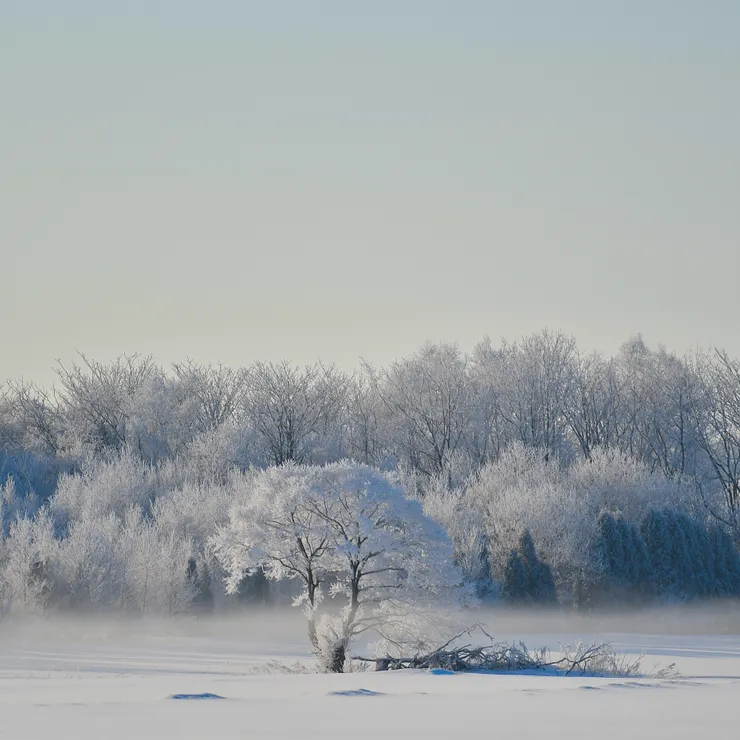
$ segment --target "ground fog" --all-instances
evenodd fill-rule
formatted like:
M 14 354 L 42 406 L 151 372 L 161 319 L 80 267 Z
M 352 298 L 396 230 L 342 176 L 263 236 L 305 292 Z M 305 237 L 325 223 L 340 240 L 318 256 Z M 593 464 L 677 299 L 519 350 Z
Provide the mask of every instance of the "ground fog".
M 617 738 L 632 737 L 737 737 L 734 708 L 740 685 L 740 605 L 729 604 L 710 609 L 680 608 L 594 615 L 494 611 L 478 614 L 497 638 L 523 641 L 534 647 L 608 640 L 621 652 L 644 655 L 645 668 L 674 662 L 680 675 L 669 679 L 528 675 L 440 675 L 423 671 L 360 672 L 332 675 L 312 673 L 313 663 L 300 615 L 294 611 L 267 611 L 216 619 L 134 621 L 91 619 L 6 622 L 0 636 L 0 731 L 5 738 L 159 738 L 247 737 L 314 738 L 427 738 L 515 736 L 521 738 L 552 736 Z

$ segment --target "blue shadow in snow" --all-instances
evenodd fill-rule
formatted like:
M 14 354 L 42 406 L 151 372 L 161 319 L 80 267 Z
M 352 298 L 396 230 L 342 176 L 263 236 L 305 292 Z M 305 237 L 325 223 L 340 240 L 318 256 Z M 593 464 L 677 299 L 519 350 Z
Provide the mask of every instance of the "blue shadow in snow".
M 221 699 L 225 699 L 225 697 L 216 694 L 210 693 L 200 693 L 196 694 L 173 694 L 170 698 L 174 700 L 194 700 Z

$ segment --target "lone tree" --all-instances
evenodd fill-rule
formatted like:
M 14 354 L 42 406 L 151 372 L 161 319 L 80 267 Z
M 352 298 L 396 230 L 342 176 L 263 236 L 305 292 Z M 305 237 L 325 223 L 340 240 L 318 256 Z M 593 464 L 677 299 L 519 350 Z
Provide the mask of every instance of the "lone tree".
M 452 545 L 443 528 L 424 514 L 419 502 L 406 498 L 403 490 L 382 473 L 368 466 L 341 461 L 321 468 L 289 464 L 246 476 L 242 500 L 232 507 L 228 524 L 214 538 L 215 552 L 229 575 L 227 587 L 233 593 L 243 577 L 261 567 L 269 579 L 295 578 L 304 586 L 294 604 L 303 606 L 308 622 L 308 636 L 317 655 L 332 672 L 343 672 L 350 640 L 369 631 L 399 643 L 417 638 L 418 619 L 436 607 L 447 607 L 468 600 L 469 592 L 462 584 L 462 576 L 454 564 Z M 319 611 L 326 595 L 340 602 L 342 609 Z

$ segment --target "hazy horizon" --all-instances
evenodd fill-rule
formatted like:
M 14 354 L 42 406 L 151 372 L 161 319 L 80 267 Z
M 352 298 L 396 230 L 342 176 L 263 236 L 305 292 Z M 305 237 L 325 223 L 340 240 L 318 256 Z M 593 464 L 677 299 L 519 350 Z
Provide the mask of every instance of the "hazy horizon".
M 0 162 L 0 245 L 4 280 L 0 303 L 4 350 L 0 379 L 21 378 L 49 385 L 55 360 L 72 361 L 76 349 L 103 361 L 124 353 L 152 354 L 162 364 L 186 359 L 246 366 L 255 360 L 327 361 L 349 370 L 362 358 L 381 365 L 412 352 L 425 341 L 456 341 L 464 351 L 485 336 L 513 339 L 547 328 L 573 333 L 581 348 L 611 353 L 637 333 L 680 354 L 695 346 L 720 346 L 739 356 L 737 276 L 740 272 L 740 146 L 740 99 L 732 93 L 740 76 L 740 5 L 729 1 L 600 3 L 383 1 L 365 7 L 339 2 L 130 2 L 117 7 L 81 0 L 4 3 L 0 13 Z
M 534 330 L 526 335 L 495 337 L 489 335 L 481 336 L 466 346 L 455 340 L 443 338 L 439 340 L 428 339 L 409 345 L 407 350 L 383 357 L 380 361 L 368 355 L 360 355 L 353 361 L 349 357 L 338 360 L 332 357 L 312 356 L 290 357 L 286 355 L 270 354 L 263 356 L 244 355 L 246 359 L 231 363 L 218 356 L 196 356 L 193 352 L 165 358 L 155 352 L 141 352 L 134 349 L 93 354 L 82 348 L 75 348 L 50 361 L 47 367 L 39 366 L 34 373 L 22 372 L 15 375 L 0 375 L 0 388 L 9 381 L 18 381 L 35 384 L 42 388 L 51 388 L 58 380 L 57 369 L 62 365 L 67 368 L 85 365 L 86 360 L 103 363 L 113 363 L 122 357 L 151 357 L 155 364 L 167 371 L 177 364 L 192 362 L 198 365 L 231 367 L 236 368 L 247 367 L 256 362 L 280 363 L 286 361 L 300 366 L 319 363 L 327 367 L 334 367 L 349 374 L 361 369 L 364 362 L 376 367 L 388 367 L 391 363 L 408 358 L 429 343 L 448 343 L 458 347 L 463 354 L 470 354 L 477 344 L 489 340 L 494 347 L 500 347 L 502 342 L 516 342 L 543 331 L 550 333 L 561 333 L 559 329 L 543 327 L 539 331 Z M 585 346 L 578 342 L 578 338 L 566 332 L 562 333 L 576 340 L 578 350 L 584 355 L 595 352 L 607 357 L 616 355 L 623 344 L 640 336 L 649 348 L 655 350 L 662 348 L 679 356 L 696 351 L 712 350 L 716 348 L 700 344 L 680 348 L 672 347 L 636 332 L 616 342 L 613 347 Z M 4 358 L 0 362 L 0 372 L 5 364 Z M 719 346 L 715 349 L 727 349 Z

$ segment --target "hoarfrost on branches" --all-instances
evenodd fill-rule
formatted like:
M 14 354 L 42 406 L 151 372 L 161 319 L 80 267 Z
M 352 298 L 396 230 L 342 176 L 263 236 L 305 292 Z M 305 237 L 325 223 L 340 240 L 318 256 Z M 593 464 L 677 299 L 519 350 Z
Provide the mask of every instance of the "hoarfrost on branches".
M 307 617 L 309 638 L 330 671 L 342 671 L 350 641 L 370 631 L 397 645 L 417 637 L 414 622 L 442 605 L 458 605 L 471 598 L 453 561 L 451 543 L 441 526 L 425 515 L 419 503 L 406 497 L 402 489 L 387 476 L 369 467 L 348 462 L 341 462 L 321 467 L 305 467 L 292 464 L 264 471 L 244 479 L 243 499 L 232 507 L 229 523 L 214 537 L 214 548 L 228 575 L 228 589 L 235 590 L 244 575 L 261 567 L 270 579 L 294 578 L 303 586 L 295 603 L 302 606 Z

